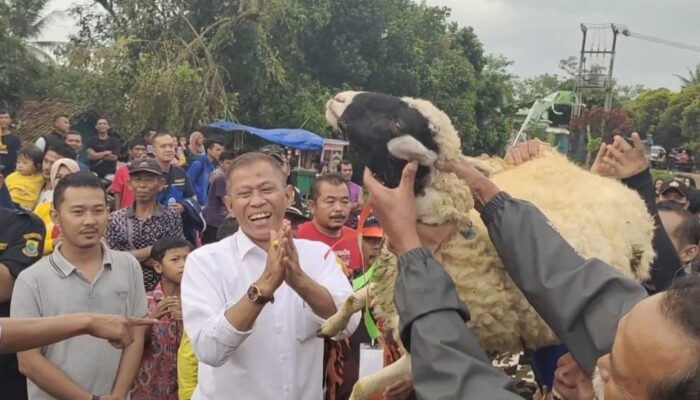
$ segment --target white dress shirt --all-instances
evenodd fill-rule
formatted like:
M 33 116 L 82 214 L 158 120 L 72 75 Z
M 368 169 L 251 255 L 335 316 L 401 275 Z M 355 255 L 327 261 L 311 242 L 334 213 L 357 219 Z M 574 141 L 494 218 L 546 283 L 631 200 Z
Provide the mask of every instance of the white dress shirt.
M 185 329 L 199 362 L 198 385 L 193 395 L 192 400 L 217 400 L 226 399 L 249 400 L 322 400 L 323 340 L 314 336 L 324 320 L 316 315 L 297 293 L 283 282 L 274 295 L 275 301 L 265 306 L 250 331 L 242 332 L 235 329 L 224 316 L 225 311 L 245 296 L 248 288 L 261 276 L 266 264 L 267 254 L 239 230 L 236 234 L 218 242 L 198 249 L 188 256 L 181 287 L 182 306 Z M 301 268 L 313 279 L 329 291 L 337 307 L 352 293 L 351 285 L 333 255 L 327 256 L 329 247 L 322 243 L 294 239 Z M 356 313 L 339 338 L 350 336 L 359 324 L 361 313 Z

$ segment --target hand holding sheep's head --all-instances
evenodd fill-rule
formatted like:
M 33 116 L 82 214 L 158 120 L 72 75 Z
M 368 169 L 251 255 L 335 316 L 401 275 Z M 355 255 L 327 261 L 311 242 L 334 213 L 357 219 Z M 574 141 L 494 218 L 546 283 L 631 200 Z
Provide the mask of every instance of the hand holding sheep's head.
M 447 222 L 457 222 L 461 227 L 467 223 L 467 214 L 473 204 L 469 191 L 456 176 L 439 172 L 433 167 L 436 160 L 457 161 L 461 156 L 461 145 L 459 137 L 446 114 L 427 101 L 405 97 L 399 98 L 379 93 L 346 91 L 336 94 L 326 105 L 326 118 L 333 128 L 342 132 L 365 164 L 386 187 L 393 188 L 399 186 L 403 169 L 408 161 L 418 161 L 419 165 L 413 189 L 417 197 L 419 221 L 429 224 L 441 224 Z
M 426 184 L 430 166 L 437 160 L 438 145 L 434 139 L 429 120 L 417 110 L 409 106 L 404 100 L 384 94 L 367 92 L 343 92 L 338 94 L 327 103 L 326 118 L 331 125 L 345 134 L 364 162 L 385 185 L 392 188 L 398 186 L 403 168 L 407 161 L 417 160 L 420 164 L 414 189 L 416 193 L 420 192 Z

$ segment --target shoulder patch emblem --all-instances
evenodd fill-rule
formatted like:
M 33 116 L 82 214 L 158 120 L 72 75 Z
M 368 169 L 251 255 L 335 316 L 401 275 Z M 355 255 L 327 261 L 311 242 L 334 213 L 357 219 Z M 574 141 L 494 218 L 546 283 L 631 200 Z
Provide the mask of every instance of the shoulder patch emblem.
M 30 239 L 25 241 L 25 246 L 22 251 L 23 254 L 28 257 L 37 257 L 39 254 L 39 241 L 37 240 Z

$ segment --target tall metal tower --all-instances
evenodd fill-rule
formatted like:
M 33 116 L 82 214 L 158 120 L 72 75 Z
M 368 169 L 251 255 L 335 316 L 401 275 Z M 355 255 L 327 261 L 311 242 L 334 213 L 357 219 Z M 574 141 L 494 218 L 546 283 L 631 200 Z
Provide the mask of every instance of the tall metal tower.
M 575 82 L 575 89 L 576 103 L 572 110 L 572 117 L 580 116 L 584 92 L 589 91 L 605 91 L 605 110 L 610 110 L 612 105 L 613 85 L 613 71 L 617 40 L 620 29 L 616 24 L 581 24 L 581 29 L 583 34 L 578 71 Z

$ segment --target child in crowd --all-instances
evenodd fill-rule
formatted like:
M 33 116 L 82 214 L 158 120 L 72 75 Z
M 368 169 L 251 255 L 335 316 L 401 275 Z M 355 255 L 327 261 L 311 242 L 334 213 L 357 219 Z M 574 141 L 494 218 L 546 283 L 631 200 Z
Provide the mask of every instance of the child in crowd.
M 193 248 L 183 237 L 172 237 L 159 240 L 152 246 L 151 253 L 154 270 L 161 275 L 161 280 L 152 293 L 147 293 L 149 312 L 149 318 L 160 320 L 147 334 L 141 366 L 132 388 L 131 395 L 131 400 L 146 400 L 150 399 L 169 400 L 178 400 L 177 367 L 177 355 L 183 333 L 180 299 L 180 286 L 186 258 Z
M 5 181 L 11 196 L 13 202 L 18 204 L 29 211 L 33 209 L 39 197 L 44 181 L 41 171 L 42 171 L 43 153 L 39 148 L 34 145 L 28 145 L 21 148 L 18 152 L 16 167 L 16 171 L 7 176 Z

